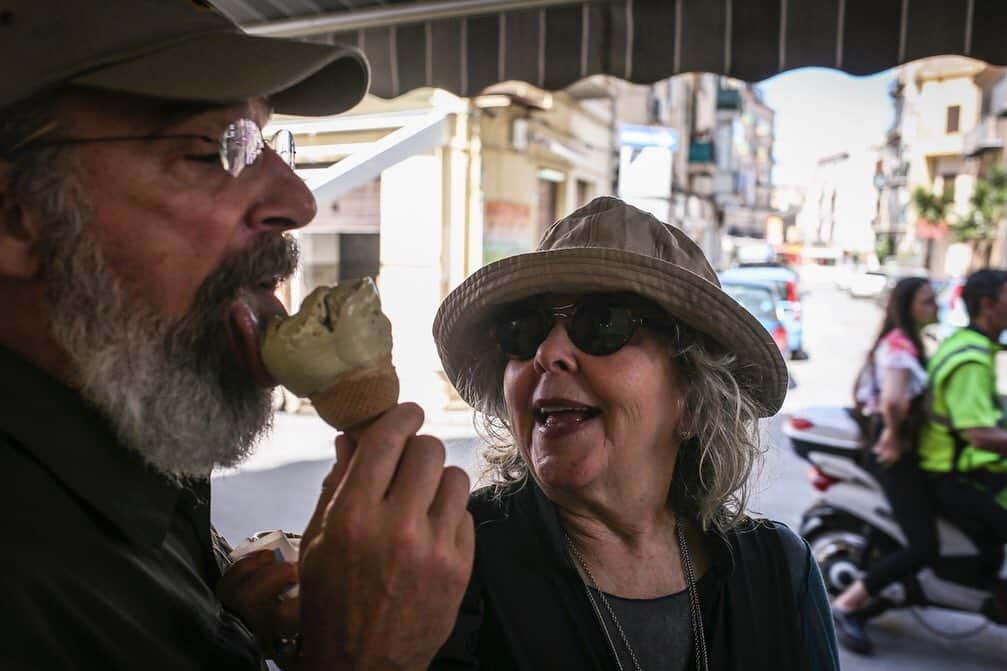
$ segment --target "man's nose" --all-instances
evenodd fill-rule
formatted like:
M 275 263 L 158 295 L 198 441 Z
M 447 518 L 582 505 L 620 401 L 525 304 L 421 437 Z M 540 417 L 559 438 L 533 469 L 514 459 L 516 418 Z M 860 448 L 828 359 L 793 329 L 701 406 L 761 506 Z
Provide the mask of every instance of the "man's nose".
M 254 166 L 254 177 L 260 184 L 258 199 L 254 204 L 250 216 L 253 224 L 279 231 L 303 227 L 313 219 L 317 210 L 315 198 L 304 182 L 293 170 L 286 161 L 270 148 L 265 148 L 259 159 L 259 165 Z

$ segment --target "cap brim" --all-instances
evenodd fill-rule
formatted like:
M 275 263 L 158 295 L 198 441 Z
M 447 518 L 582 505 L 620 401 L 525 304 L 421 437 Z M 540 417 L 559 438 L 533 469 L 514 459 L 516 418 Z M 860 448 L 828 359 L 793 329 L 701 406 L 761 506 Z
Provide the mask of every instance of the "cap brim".
M 215 33 L 194 36 L 178 43 L 73 77 L 70 82 L 84 87 L 161 98 L 226 104 L 260 96 L 269 98 L 277 113 L 313 116 L 336 114 L 354 107 L 367 92 L 370 74 L 366 60 L 360 51 L 354 48 L 248 35 L 240 33 Z
M 489 397 L 478 385 L 501 385 L 503 380 L 478 381 L 474 389 L 459 384 L 462 373 L 470 369 L 487 370 L 478 363 L 493 350 L 488 340 L 487 321 L 495 307 L 542 293 L 631 292 L 655 302 L 677 320 L 709 336 L 738 358 L 737 374 L 739 383 L 751 393 L 763 416 L 771 416 L 781 408 L 787 390 L 789 378 L 786 365 L 776 343 L 758 320 L 715 284 L 674 264 L 652 257 L 616 249 L 594 248 L 575 248 L 530 253 L 510 257 L 481 268 L 446 297 L 435 318 L 433 332 L 438 351 L 447 376 L 469 404 L 484 412 L 492 412 L 491 408 L 481 407 L 482 399 Z

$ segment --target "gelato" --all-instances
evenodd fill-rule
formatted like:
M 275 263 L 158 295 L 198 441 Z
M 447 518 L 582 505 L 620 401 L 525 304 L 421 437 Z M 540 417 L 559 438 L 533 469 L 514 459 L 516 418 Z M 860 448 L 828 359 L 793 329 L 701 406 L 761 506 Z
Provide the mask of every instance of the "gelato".
M 261 347 L 262 360 L 267 370 L 277 381 L 299 396 L 309 397 L 322 418 L 342 431 L 372 419 L 397 402 L 399 385 L 391 359 L 392 338 L 390 321 L 381 311 L 379 296 L 372 279 L 365 278 L 330 287 L 318 287 L 306 297 L 297 313 L 285 318 L 274 318 L 266 327 Z

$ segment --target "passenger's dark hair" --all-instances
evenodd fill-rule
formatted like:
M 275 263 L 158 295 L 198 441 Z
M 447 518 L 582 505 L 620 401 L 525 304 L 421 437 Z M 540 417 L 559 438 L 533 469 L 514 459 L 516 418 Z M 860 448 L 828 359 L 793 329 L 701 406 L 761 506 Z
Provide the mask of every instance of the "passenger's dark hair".
M 998 299 L 1002 286 L 1007 282 L 1007 271 L 986 268 L 972 273 L 967 279 L 961 293 L 961 297 L 965 304 L 970 321 L 978 317 L 982 298 Z
M 854 382 L 854 399 L 855 417 L 860 427 L 863 447 L 868 448 L 880 430 L 880 426 L 877 422 L 877 417 L 869 417 L 863 414 L 860 404 L 856 398 L 856 387 L 862 375 L 873 363 L 873 356 L 881 341 L 893 330 L 898 328 L 909 338 L 915 347 L 920 364 L 925 368 L 926 364 L 926 356 L 912 312 L 912 306 L 917 294 L 921 288 L 929 284 L 929 280 L 921 277 L 908 277 L 900 280 L 893 289 L 889 297 L 882 325 Z M 906 416 L 897 428 L 897 435 L 907 444 L 915 446 L 918 441 L 918 433 L 925 419 L 925 408 L 921 395 L 913 399 Z
M 924 286 L 929 285 L 929 280 L 921 277 L 909 277 L 899 280 L 891 292 L 886 308 L 885 316 L 878 334 L 868 354 L 867 364 L 883 338 L 896 328 L 900 329 L 909 337 L 916 349 L 920 363 L 925 367 L 926 361 L 924 350 L 912 312 L 912 306 L 918 291 Z

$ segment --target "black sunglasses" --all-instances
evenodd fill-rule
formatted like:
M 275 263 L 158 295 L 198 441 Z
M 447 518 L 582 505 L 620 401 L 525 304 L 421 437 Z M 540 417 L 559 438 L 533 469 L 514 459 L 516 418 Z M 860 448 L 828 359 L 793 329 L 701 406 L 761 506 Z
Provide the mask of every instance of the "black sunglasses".
M 630 306 L 610 294 L 589 295 L 577 303 L 551 308 L 527 302 L 511 305 L 500 311 L 491 323 L 490 334 L 505 355 L 522 360 L 531 359 L 551 331 L 557 319 L 567 319 L 566 330 L 571 342 L 580 350 L 593 356 L 604 356 L 614 353 L 626 345 L 640 326 L 665 329 L 669 326 L 668 321 L 654 314 L 655 310 Z

